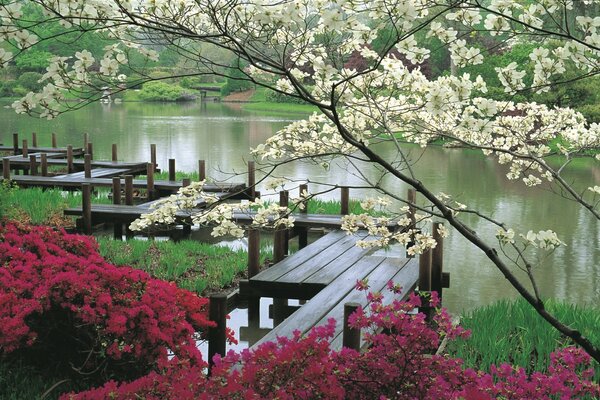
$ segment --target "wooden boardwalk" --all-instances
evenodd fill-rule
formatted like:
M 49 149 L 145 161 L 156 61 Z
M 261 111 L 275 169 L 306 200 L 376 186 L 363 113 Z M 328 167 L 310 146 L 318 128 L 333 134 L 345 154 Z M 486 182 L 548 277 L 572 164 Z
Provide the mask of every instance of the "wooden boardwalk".
M 359 248 L 355 245 L 356 241 L 367 236 L 366 232 L 362 231 L 355 236 L 349 236 L 340 231 L 333 231 L 308 246 L 248 280 L 240 282 L 240 297 L 252 299 L 263 297 L 272 297 L 278 299 L 300 299 L 308 301 L 252 346 L 255 347 L 265 342 L 275 340 L 277 336 L 291 336 L 296 329 L 305 334 L 313 327 L 324 324 L 331 318 L 338 320 L 334 337 L 331 341 L 331 348 L 338 351 L 342 345 L 342 322 L 344 304 L 350 302 L 368 306 L 366 293 L 355 290 L 356 281 L 367 279 L 371 291 L 385 291 L 386 285 L 390 280 L 403 286 L 403 297 L 408 296 L 416 286 L 419 278 L 419 261 L 415 258 L 406 258 L 404 249 L 394 245 L 389 251 Z M 387 301 L 394 296 L 390 294 Z
M 146 213 L 150 212 L 148 203 L 137 205 L 107 205 L 93 204 L 91 207 L 91 215 L 95 222 L 111 222 L 112 220 L 127 221 L 131 222 Z M 310 228 L 340 229 L 342 223 L 342 215 L 331 215 L 315 214 L 293 213 L 295 230 Z M 244 189 L 243 185 L 239 187 L 234 185 L 230 188 L 222 185 L 204 187 L 206 192 L 213 192 L 221 198 L 237 199 L 248 197 L 244 193 Z M 242 212 L 238 211 L 233 214 L 234 221 L 243 225 L 247 225 L 252 222 L 255 212 Z M 71 216 L 82 216 L 82 207 L 73 207 L 65 210 L 63 214 Z M 179 223 L 189 223 L 189 213 L 181 211 L 175 215 Z M 202 212 L 203 203 L 198 205 L 194 212 Z
M 82 173 L 75 173 L 52 177 L 47 177 L 28 175 L 21 175 L 11 176 L 10 179 L 20 186 L 25 187 L 47 187 L 70 188 L 81 188 L 82 184 L 86 183 L 96 187 L 112 187 L 112 179 L 98 177 L 86 178 Z M 219 183 L 217 184 L 206 184 L 204 190 L 208 192 L 242 192 L 247 189 L 245 183 Z M 176 193 L 183 185 L 182 181 L 175 181 L 161 180 L 154 182 L 154 188 L 160 192 L 167 193 Z M 147 189 L 147 180 L 138 179 L 133 181 L 133 188 L 143 189 Z M 109 172 L 113 168 L 104 168 L 105 172 L 109 176 L 124 175 L 124 173 L 114 174 Z M 92 169 L 92 175 L 99 169 Z M 122 178 L 122 183 L 124 186 L 124 181 Z
M 147 162 L 142 163 L 111 161 L 101 161 L 91 160 L 91 168 L 102 168 L 127 169 L 127 175 L 141 175 L 146 174 L 147 168 Z M 21 155 L 9 157 L 11 168 L 28 169 L 30 168 L 30 159 Z M 47 166 L 67 167 L 68 163 L 66 159 L 58 158 L 65 156 L 61 153 L 48 153 Z M 83 159 L 74 159 L 72 162 L 73 168 L 77 171 L 83 171 L 85 163 Z M 40 163 L 41 155 L 42 153 L 32 153 L 36 155 L 36 162 Z M 32 152 L 28 155 L 31 156 Z

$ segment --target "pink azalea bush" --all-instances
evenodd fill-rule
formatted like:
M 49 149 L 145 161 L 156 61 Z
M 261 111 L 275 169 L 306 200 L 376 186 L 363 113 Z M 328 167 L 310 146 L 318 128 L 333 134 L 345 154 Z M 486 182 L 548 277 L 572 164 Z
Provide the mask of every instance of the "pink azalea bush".
M 201 367 L 180 359 L 172 361 L 160 371 L 155 371 L 137 380 L 126 383 L 108 382 L 103 387 L 77 394 L 71 393 L 62 398 L 71 400 L 118 399 L 385 399 L 462 399 L 470 400 L 505 399 L 565 399 L 600 396 L 600 387 L 591 381 L 590 357 L 578 348 L 567 348 L 554 353 L 549 373 L 537 373 L 527 376 L 522 369 L 503 365 L 487 373 L 464 368 L 460 359 L 435 354 L 440 342 L 469 334 L 453 324 L 445 310 L 436 310 L 430 323 L 426 321 L 425 314 L 412 313 L 413 308 L 421 306 L 421 298 L 413 295 L 406 301 L 394 301 L 386 305 L 379 294 L 369 294 L 372 304 L 368 310 L 360 310 L 352 316 L 352 323 L 363 330 L 365 339 L 369 346 L 366 351 L 360 352 L 345 348 L 340 351 L 330 351 L 329 342 L 334 333 L 335 322 L 331 320 L 325 325 L 314 329 L 303 338 L 298 332 L 291 338 L 278 338 L 277 342 L 266 343 L 251 351 L 230 352 L 224 357 L 217 357 L 209 377 Z M 437 305 L 437 297 L 434 293 L 430 299 L 433 306 Z
M 169 352 L 193 366 L 205 366 L 196 344 L 197 332 L 212 326 L 207 317 L 207 300 L 167 282 L 152 278 L 145 272 L 127 267 L 118 267 L 108 263 L 100 256 L 93 238 L 67 233 L 47 227 L 35 227 L 8 222 L 0 226 L 0 356 L 26 359 L 42 366 L 54 366 L 87 375 L 97 375 L 105 380 L 112 375 L 127 379 L 140 377 L 160 365 L 169 365 Z

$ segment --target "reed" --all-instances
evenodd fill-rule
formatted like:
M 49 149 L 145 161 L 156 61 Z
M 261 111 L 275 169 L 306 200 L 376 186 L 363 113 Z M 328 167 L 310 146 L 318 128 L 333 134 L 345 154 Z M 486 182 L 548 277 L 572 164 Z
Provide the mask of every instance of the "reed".
M 462 358 L 466 366 L 489 371 L 490 366 L 494 364 L 508 363 L 521 366 L 530 373 L 534 371 L 547 371 L 550 353 L 557 349 L 571 344 L 568 338 L 561 335 L 539 316 L 526 301 L 521 299 L 513 301 L 505 300 L 472 311 L 462 317 L 461 324 L 464 328 L 471 329 L 473 333 L 469 339 L 452 341 L 446 350 L 453 356 Z M 550 300 L 545 303 L 546 308 L 569 326 L 578 329 L 594 343 L 600 343 L 600 309 L 593 307 L 582 307 Z M 600 377 L 600 366 L 596 365 L 596 378 Z
M 29 188 L 23 189 L 16 187 L 10 183 L 3 181 L 0 185 L 0 215 L 4 217 L 34 224 L 46 224 L 56 226 L 72 226 L 71 220 L 64 217 L 62 212 L 67 208 L 80 206 L 82 201 L 81 198 L 81 192 L 65 192 L 58 189 Z M 108 191 L 104 190 L 100 190 L 94 194 L 93 202 L 107 204 L 111 202 L 108 196 Z

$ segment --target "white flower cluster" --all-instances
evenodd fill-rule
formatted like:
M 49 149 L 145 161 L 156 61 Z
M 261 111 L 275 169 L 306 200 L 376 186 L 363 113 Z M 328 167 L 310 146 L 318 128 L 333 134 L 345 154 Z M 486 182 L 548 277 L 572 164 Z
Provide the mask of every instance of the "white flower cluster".
M 525 234 L 518 234 L 522 242 L 525 247 L 531 246 L 546 250 L 552 250 L 560 246 L 564 246 L 565 243 L 561 241 L 556 233 L 550 230 L 541 230 L 537 233 L 530 230 Z M 505 229 L 499 229 L 496 234 L 497 238 L 502 245 L 510 244 L 514 244 L 516 235 L 513 229 L 503 230 Z

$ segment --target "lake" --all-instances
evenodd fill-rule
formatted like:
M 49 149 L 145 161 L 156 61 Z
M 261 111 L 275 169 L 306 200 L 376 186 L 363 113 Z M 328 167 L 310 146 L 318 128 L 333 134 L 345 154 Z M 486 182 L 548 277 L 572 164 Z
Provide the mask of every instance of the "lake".
M 167 104 L 126 103 L 122 104 L 94 104 L 51 121 L 16 115 L 11 109 L 0 108 L 1 125 L 0 142 L 12 144 L 12 132 L 19 132 L 24 139 L 33 131 L 37 132 L 39 145 L 49 145 L 51 132 L 57 132 L 59 145 L 83 146 L 83 132 L 88 133 L 94 145 L 94 159 L 111 159 L 111 144 L 118 144 L 120 161 L 148 161 L 150 144 L 157 144 L 159 167 L 166 168 L 168 158 L 176 158 L 177 170 L 194 171 L 200 158 L 206 160 L 208 176 L 218 179 L 227 179 L 231 173 L 245 171 L 245 161 L 251 159 L 249 148 L 258 145 L 288 123 L 304 116 L 296 114 L 270 114 L 245 111 L 238 105 L 211 103 Z M 517 231 L 553 229 L 567 245 L 558 249 L 535 269 L 542 295 L 580 304 L 596 304 L 600 300 L 599 223 L 587 213 L 546 188 L 527 189 L 523 184 L 509 182 L 505 177 L 505 170 L 480 152 L 432 147 L 424 151 L 417 147 L 410 147 L 411 156 L 419 161 L 415 169 L 418 178 L 435 191 L 452 194 L 460 201 L 505 223 Z M 515 297 L 516 293 L 480 252 L 454 232 L 445 241 L 445 270 L 451 273 L 451 288 L 444 292 L 444 303 L 451 311 L 459 312 L 503 298 Z M 309 178 L 311 182 L 332 182 L 351 185 L 359 183 L 359 178 L 346 170 L 346 165 L 333 165 L 329 170 L 310 163 L 285 164 L 277 170 L 277 175 L 300 180 Z M 579 166 L 566 177 L 569 181 L 582 188 L 599 184 L 600 168 L 591 164 Z M 464 217 L 482 237 L 493 240 L 497 227 L 470 217 Z M 403 195 L 408 188 L 385 176 L 381 182 Z M 395 156 L 394 149 L 385 147 L 378 149 L 390 159 Z M 369 178 L 377 177 L 377 171 L 369 168 L 361 170 Z M 352 189 L 351 197 L 361 198 L 366 192 Z M 336 198 L 338 193 L 328 193 L 328 198 Z

